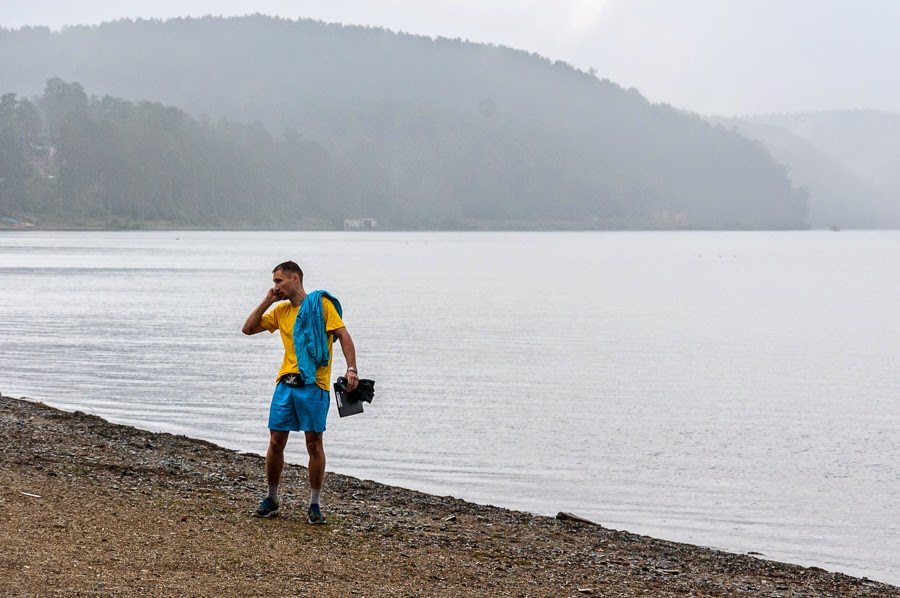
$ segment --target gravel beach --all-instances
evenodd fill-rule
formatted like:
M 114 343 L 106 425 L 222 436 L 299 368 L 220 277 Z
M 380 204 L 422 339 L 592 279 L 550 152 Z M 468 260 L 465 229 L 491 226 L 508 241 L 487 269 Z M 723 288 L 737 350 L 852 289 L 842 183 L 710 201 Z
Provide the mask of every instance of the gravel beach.
M 250 516 L 265 487 L 263 457 L 239 453 L 199 440 L 112 424 L 96 416 L 65 412 L 31 401 L 0 396 L 0 595 L 5 596 L 580 596 L 900 596 L 900 588 L 846 575 L 635 535 L 564 517 L 552 518 L 468 503 L 451 497 L 434 496 L 328 472 L 323 497 L 327 526 L 312 526 L 305 523 L 306 468 L 286 465 L 280 517 L 264 520 Z

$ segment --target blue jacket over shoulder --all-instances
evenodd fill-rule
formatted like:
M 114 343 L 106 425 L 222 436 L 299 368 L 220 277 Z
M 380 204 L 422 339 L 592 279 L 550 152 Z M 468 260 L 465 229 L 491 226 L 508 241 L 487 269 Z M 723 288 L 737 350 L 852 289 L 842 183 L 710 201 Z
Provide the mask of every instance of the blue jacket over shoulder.
M 330 356 L 327 333 L 325 325 L 322 301 L 323 296 L 328 298 L 334 306 L 339 316 L 342 317 L 342 308 L 340 303 L 333 295 L 323 290 L 315 290 L 307 295 L 299 309 L 293 331 L 293 339 L 299 371 L 304 384 L 314 384 L 316 380 L 316 368 L 329 364 Z

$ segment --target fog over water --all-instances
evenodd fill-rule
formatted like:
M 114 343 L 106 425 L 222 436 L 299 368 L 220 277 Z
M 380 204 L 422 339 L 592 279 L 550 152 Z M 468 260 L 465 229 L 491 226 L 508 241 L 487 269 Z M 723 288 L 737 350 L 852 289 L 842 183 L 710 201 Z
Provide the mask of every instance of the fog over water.
M 0 233 L 0 391 L 146 428 L 205 438 L 238 450 L 265 451 L 266 410 L 282 350 L 277 336 L 243 337 L 239 327 L 269 286 L 271 267 L 286 258 L 296 258 L 307 271 L 307 289 L 326 288 L 340 298 L 358 350 L 361 375 L 377 380 L 377 398 L 363 416 L 341 419 L 332 411 L 326 438 L 330 470 L 401 486 L 539 513 L 575 512 L 609 527 L 829 569 L 899 583 L 897 497 L 900 492 L 900 404 L 895 400 L 900 362 L 900 322 L 895 315 L 900 286 L 893 270 L 900 259 L 900 236 L 895 232 L 672 233 L 245 233 L 191 232 L 119 233 L 6 233 Z M 302 442 L 289 445 L 288 460 L 305 462 Z

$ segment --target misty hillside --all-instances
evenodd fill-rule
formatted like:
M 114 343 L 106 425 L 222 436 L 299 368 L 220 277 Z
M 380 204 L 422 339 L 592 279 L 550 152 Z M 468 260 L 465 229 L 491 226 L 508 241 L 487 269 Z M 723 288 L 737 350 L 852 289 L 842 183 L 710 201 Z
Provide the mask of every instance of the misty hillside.
M 900 114 L 870 110 L 848 110 L 841 111 L 755 116 L 748 119 L 752 122 L 779 127 L 788 131 L 797 137 L 808 141 L 825 153 L 848 167 L 855 174 L 864 180 L 885 181 L 879 185 L 893 185 L 895 189 L 900 180 Z
M 269 205 L 289 206 L 302 193 L 304 216 L 323 218 L 336 227 L 347 217 L 373 217 L 391 228 L 672 228 L 792 228 L 806 225 L 806 196 L 758 143 L 671 107 L 649 104 L 639 93 L 536 55 L 501 47 L 394 33 L 384 30 L 255 16 L 229 19 L 214 18 L 116 22 L 93 27 L 71 27 L 57 33 L 39 27 L 0 31 L 0 54 L 17 58 L 0 62 L 0 91 L 31 97 L 44 93 L 50 78 L 80 84 L 100 101 L 107 95 L 135 102 L 160 102 L 185 111 L 201 123 L 225 118 L 240 123 L 260 122 L 271 140 L 300 139 L 318 149 L 316 170 L 329 174 L 320 181 L 329 192 L 278 185 L 252 191 L 261 209 Z M 174 160 L 155 178 L 175 205 L 191 193 L 179 172 L 187 162 Z M 112 193 L 100 179 L 95 195 Z M 255 160 L 251 146 L 245 146 L 243 159 Z M 59 143 L 47 130 L 46 145 Z
M 742 134 L 763 140 L 776 157 L 799 175 L 793 182 L 811 189 L 811 219 L 815 225 L 817 205 L 826 204 L 830 213 L 834 213 L 839 220 L 829 223 L 849 226 L 900 227 L 900 114 L 876 111 L 841 111 L 753 116 L 732 122 Z M 784 151 L 788 138 L 795 151 Z M 813 152 L 799 150 L 801 145 Z M 815 161 L 817 165 L 811 168 L 810 161 Z
M 274 138 L 260 124 L 248 125 L 195 119 L 178 108 L 147 102 L 134 103 L 109 96 L 89 98 L 82 86 L 55 78 L 48 81 L 45 93 L 31 100 L 6 93 L 0 100 L 0 214 L 43 226 L 132 228 L 141 226 L 256 227 L 334 228 L 344 218 L 335 211 L 347 189 L 342 174 L 329 169 L 324 148 L 288 130 L 282 138 Z
M 797 136 L 785 128 L 743 119 L 710 118 L 711 121 L 736 131 L 745 137 L 761 141 L 776 160 L 787 166 L 789 176 L 794 185 L 809 190 L 809 225 L 814 228 L 826 228 L 834 226 L 842 228 L 880 228 L 896 226 L 900 221 L 886 197 L 872 182 L 855 172 L 838 158 L 827 154 L 810 141 Z

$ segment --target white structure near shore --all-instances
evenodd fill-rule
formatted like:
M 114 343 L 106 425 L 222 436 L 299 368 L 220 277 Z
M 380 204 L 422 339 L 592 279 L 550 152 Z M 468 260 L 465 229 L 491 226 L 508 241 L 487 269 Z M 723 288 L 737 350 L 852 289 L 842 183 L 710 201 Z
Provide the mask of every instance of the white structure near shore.
M 375 230 L 377 226 L 377 221 L 373 218 L 363 218 L 359 219 L 345 219 L 344 224 L 344 230 L 348 231 L 369 230 Z

